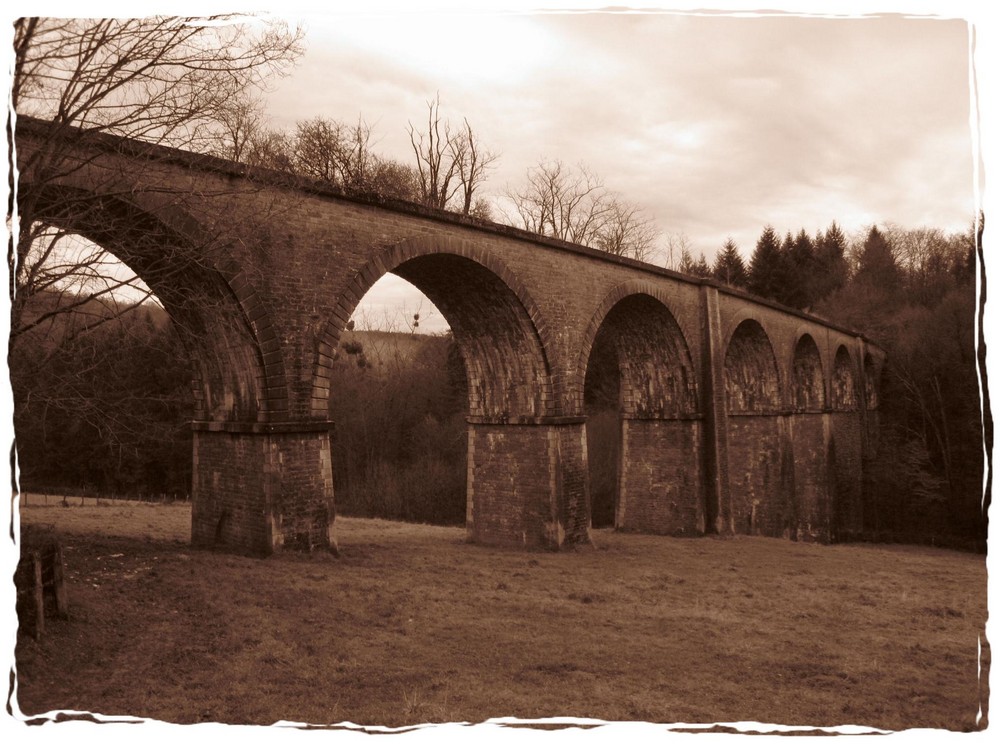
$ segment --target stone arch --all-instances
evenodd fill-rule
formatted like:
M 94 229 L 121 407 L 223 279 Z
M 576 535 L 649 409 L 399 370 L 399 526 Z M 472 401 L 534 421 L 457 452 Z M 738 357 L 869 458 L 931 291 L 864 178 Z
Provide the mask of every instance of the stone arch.
M 854 371 L 854 363 L 846 346 L 840 345 L 836 352 L 831 379 L 831 407 L 836 411 L 854 411 L 857 407 L 857 389 Z
M 596 345 L 606 342 L 614 346 L 621 375 L 624 415 L 636 417 L 676 418 L 697 415 L 699 411 L 698 386 L 689 346 L 667 299 L 662 292 L 643 282 L 629 282 L 616 288 L 604 298 L 592 317 L 583 338 L 574 386 L 579 389 L 575 397 L 582 409 L 583 390 L 592 351 Z
M 470 416 L 480 422 L 525 422 L 557 413 L 547 352 L 551 347 L 546 326 L 539 310 L 521 281 L 497 258 L 472 242 L 444 237 L 421 237 L 400 242 L 371 259 L 355 276 L 341 294 L 330 319 L 319 338 L 313 379 L 312 416 L 325 419 L 329 402 L 328 372 L 342 331 L 358 303 L 377 280 L 390 271 L 415 285 L 431 300 L 449 322 L 465 364 L 470 400 Z
M 580 360 L 586 402 L 588 461 L 590 468 L 592 511 L 595 527 L 599 517 L 605 525 L 610 508 L 615 528 L 679 535 L 693 535 L 704 531 L 703 478 L 698 454 L 701 434 L 698 387 L 689 346 L 665 298 L 643 283 L 626 283 L 608 294 L 597 310 L 584 337 Z M 602 385 L 619 394 L 616 401 L 609 401 L 607 396 L 593 395 Z M 604 472 L 608 453 L 615 456 L 614 474 Z M 608 476 L 615 478 L 609 489 Z
M 19 181 L 19 199 L 31 198 L 37 220 L 77 234 L 105 249 L 136 273 L 157 296 L 172 320 L 193 361 L 192 380 L 196 420 L 233 421 L 281 421 L 287 416 L 287 392 L 283 391 L 284 367 L 275 343 L 268 354 L 267 345 L 276 339 L 271 320 L 245 268 L 230 256 L 224 245 L 191 217 L 175 206 L 163 207 L 138 194 L 124 196 L 125 192 L 110 196 L 73 183 L 37 185 L 23 176 Z
M 778 411 L 781 401 L 778 368 L 771 342 L 760 323 L 752 319 L 745 319 L 738 325 L 731 336 L 726 350 L 724 367 L 727 409 L 730 413 L 768 413 Z
M 800 336 L 793 352 L 791 384 L 792 390 L 791 401 L 796 411 L 818 411 L 823 409 L 826 403 L 823 368 L 818 346 L 810 334 L 805 333 Z

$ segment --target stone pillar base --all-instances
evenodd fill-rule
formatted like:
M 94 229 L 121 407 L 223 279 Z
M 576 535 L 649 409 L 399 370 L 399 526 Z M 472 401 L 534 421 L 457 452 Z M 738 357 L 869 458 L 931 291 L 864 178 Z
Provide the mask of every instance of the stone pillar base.
M 830 454 L 831 429 L 829 415 L 824 413 L 796 413 L 789 418 L 790 436 L 793 466 L 795 522 L 790 537 L 796 540 L 826 542 L 831 541 L 832 509 L 830 495 L 830 484 L 832 469 Z
M 702 422 L 695 418 L 670 420 L 627 418 L 622 421 L 622 441 L 618 497 L 615 524 L 616 528 L 647 533 L 674 535 L 696 535 L 705 533 L 705 497 L 702 446 Z
M 590 543 L 590 513 L 584 417 L 537 417 L 499 423 L 480 418 L 469 418 L 467 533 L 470 541 L 482 544 L 554 549 Z
M 283 548 L 302 550 L 337 550 L 333 529 L 335 517 L 329 430 L 330 422 L 282 424 L 194 422 L 192 544 L 201 547 L 219 547 L 239 553 L 266 555 Z

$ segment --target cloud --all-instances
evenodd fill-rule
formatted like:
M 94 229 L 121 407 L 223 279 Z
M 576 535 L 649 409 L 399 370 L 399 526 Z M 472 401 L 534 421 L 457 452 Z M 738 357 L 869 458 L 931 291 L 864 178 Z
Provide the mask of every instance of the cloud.
M 318 114 L 351 120 L 361 114 L 378 124 L 382 154 L 406 161 L 412 157 L 405 125 L 424 116 L 426 101 L 440 92 L 443 113 L 457 122 L 466 116 L 485 144 L 502 154 L 486 190 L 496 195 L 522 182 L 528 169 L 546 158 L 585 164 L 611 188 L 649 212 L 665 233 L 683 232 L 710 260 L 730 234 L 748 256 L 765 223 L 783 231 L 814 233 L 835 220 L 847 229 L 882 221 L 956 229 L 972 218 L 971 138 L 969 130 L 968 25 L 963 21 L 892 16 L 858 19 L 810 18 L 786 15 L 744 18 L 721 15 L 635 14 L 531 14 L 486 16 L 466 13 L 447 15 L 332 16 L 313 20 L 314 35 L 306 58 L 273 99 L 285 125 Z

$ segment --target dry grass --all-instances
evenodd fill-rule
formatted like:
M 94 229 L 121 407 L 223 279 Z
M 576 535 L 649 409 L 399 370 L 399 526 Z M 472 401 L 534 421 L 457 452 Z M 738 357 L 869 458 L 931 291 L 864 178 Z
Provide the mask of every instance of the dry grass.
M 468 545 L 463 530 L 346 518 L 337 519 L 342 558 L 286 554 L 262 561 L 187 547 L 191 511 L 186 506 L 22 507 L 22 521 L 55 524 L 63 537 L 73 615 L 70 621 L 52 622 L 41 643 L 18 638 L 18 704 L 26 715 L 67 708 L 180 722 L 272 723 L 279 720 L 396 725 L 433 721 L 479 721 L 498 716 L 530 717 L 565 716 L 657 722 L 761 722 L 818 726 L 853 724 L 890 729 L 921 727 L 975 730 L 980 697 L 977 643 L 986 619 L 986 572 L 984 556 L 915 547 L 823 546 L 768 539 L 683 539 L 595 532 L 596 548 L 566 553 L 530 553 Z

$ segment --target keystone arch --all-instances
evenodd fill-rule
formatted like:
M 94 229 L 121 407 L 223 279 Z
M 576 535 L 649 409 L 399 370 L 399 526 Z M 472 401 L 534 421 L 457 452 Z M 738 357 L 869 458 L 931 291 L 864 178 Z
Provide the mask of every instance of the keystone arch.
M 499 259 L 472 243 L 451 239 L 420 238 L 404 241 L 370 260 L 355 276 L 341 297 L 319 341 L 312 399 L 314 416 L 325 416 L 329 405 L 329 368 L 341 331 L 360 300 L 381 276 L 389 271 L 412 283 L 426 295 L 448 321 L 464 363 L 469 393 L 467 476 L 467 530 L 472 541 L 510 542 L 514 535 L 525 545 L 558 545 L 589 540 L 586 481 L 581 472 L 584 463 L 582 420 L 558 416 L 548 353 L 551 344 L 540 311 L 521 282 Z

